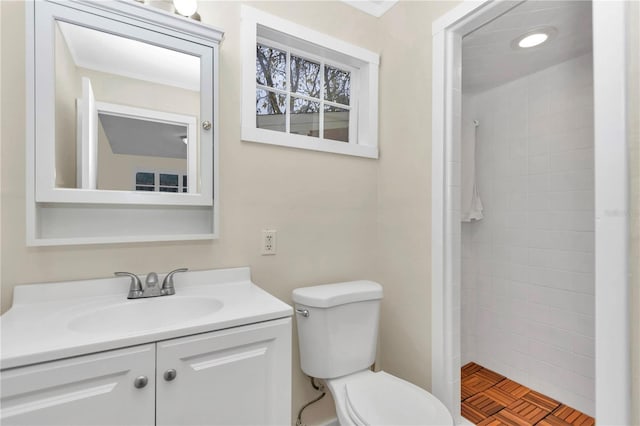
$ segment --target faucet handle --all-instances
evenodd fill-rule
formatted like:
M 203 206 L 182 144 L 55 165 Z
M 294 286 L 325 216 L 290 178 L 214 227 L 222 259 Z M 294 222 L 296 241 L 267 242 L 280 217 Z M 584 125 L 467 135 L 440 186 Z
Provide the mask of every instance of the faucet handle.
M 143 291 L 141 282 L 139 277 L 135 274 L 128 272 L 115 272 L 114 275 L 117 276 L 127 276 L 131 279 L 129 292 L 128 297 L 129 299 L 139 297 Z
M 145 284 L 147 288 L 151 287 L 155 287 L 158 283 L 158 278 L 157 273 L 153 272 L 150 272 L 146 277 Z
M 162 293 L 165 295 L 171 295 L 175 294 L 175 291 L 173 279 L 173 275 L 176 273 L 184 272 L 188 271 L 188 268 L 180 268 L 172 271 L 168 273 L 165 277 L 163 281 L 162 288 Z

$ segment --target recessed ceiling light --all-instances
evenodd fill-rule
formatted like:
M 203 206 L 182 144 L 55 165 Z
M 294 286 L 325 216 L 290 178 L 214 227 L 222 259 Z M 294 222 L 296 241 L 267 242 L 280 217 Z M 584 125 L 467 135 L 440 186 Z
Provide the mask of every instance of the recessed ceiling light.
M 545 27 L 543 28 L 538 28 L 530 31 L 516 38 L 512 43 L 512 47 L 518 49 L 525 49 L 535 47 L 540 45 L 546 42 L 550 39 L 557 34 L 557 30 L 552 27 Z
M 518 42 L 518 46 L 522 48 L 528 48 L 533 47 L 539 45 L 543 43 L 548 39 L 548 35 L 544 33 L 535 33 L 530 35 L 529 35 L 522 39 Z

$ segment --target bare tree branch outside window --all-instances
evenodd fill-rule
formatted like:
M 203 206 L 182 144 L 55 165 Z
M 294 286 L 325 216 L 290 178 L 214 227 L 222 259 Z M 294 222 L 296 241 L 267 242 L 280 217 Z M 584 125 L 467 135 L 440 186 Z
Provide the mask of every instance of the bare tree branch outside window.
M 351 81 L 351 73 L 333 66 L 316 62 L 291 54 L 287 61 L 287 52 L 257 43 L 256 58 L 256 111 L 257 127 L 310 136 L 348 142 L 349 132 Z M 285 117 L 289 117 L 290 129 L 286 129 Z M 289 66 L 289 80 L 287 80 L 287 62 Z M 287 106 L 287 96 L 290 102 Z M 325 120 L 320 120 L 321 114 Z M 320 128 L 322 121 L 324 129 Z

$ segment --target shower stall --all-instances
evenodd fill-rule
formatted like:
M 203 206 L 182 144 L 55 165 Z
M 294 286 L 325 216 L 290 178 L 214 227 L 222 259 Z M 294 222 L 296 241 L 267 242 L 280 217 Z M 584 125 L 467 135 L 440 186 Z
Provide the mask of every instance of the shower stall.
M 591 416 L 595 416 L 595 398 L 594 159 L 594 117 L 591 3 L 587 1 L 550 2 L 526 1 L 462 38 L 461 237 L 461 364 L 474 363 Z M 532 35 L 537 35 L 541 44 L 530 46 Z M 462 398 L 466 397 L 464 377 Z

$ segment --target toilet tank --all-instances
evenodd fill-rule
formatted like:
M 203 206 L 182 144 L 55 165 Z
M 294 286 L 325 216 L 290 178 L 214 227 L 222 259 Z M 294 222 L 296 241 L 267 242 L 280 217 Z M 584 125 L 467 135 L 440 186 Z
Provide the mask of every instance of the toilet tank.
M 295 306 L 296 312 L 301 368 L 308 376 L 327 379 L 343 376 L 368 368 L 375 362 L 380 304 L 383 294 L 381 285 L 371 281 L 353 281 L 348 282 L 307 287 L 295 289 L 292 296 Z

